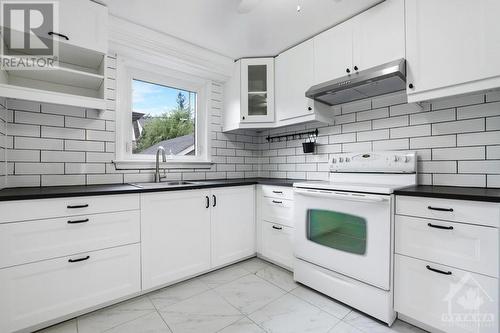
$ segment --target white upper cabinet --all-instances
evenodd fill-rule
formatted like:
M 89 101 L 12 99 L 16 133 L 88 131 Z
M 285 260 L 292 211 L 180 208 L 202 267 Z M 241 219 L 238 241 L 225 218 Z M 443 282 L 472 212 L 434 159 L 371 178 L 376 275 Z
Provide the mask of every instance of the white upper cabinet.
M 241 59 L 241 122 L 270 122 L 274 121 L 274 58 L 256 58 L 254 59 Z
M 472 92 L 500 86 L 500 27 L 498 15 L 500 11 L 500 0 L 479 0 L 475 1 L 461 0 L 406 0 L 406 31 L 408 82 L 414 88 L 408 88 L 408 101 L 413 102 Z
M 405 57 L 404 0 L 386 0 L 386 1 L 364 12 L 353 18 L 353 68 L 355 72 L 373 67 Z
M 349 20 L 334 27 L 320 34 L 313 38 L 314 46 L 314 83 L 318 84 L 405 57 L 404 14 L 404 0 L 388 0 L 378 5 L 373 7 Z
M 280 54 L 275 60 L 276 96 L 276 111 L 277 125 L 282 126 L 299 122 L 316 120 L 326 122 L 332 121 L 333 114 L 328 107 L 320 103 L 315 102 L 311 99 L 305 97 L 305 92 L 313 85 L 314 73 L 314 52 L 312 40 L 308 40 Z
M 57 38 L 63 43 L 70 44 L 87 49 L 97 51 L 103 53 L 107 52 L 108 41 L 107 30 L 107 16 L 108 12 L 107 7 L 88 0 L 84 1 L 80 0 L 63 0 L 59 2 L 59 31 L 53 31 L 67 37 L 67 38 L 60 36 Z
M 352 21 L 349 20 L 322 33 L 313 38 L 314 50 L 314 84 L 318 84 L 340 77 L 344 76 L 352 72 L 353 48 L 352 44 L 353 34 Z

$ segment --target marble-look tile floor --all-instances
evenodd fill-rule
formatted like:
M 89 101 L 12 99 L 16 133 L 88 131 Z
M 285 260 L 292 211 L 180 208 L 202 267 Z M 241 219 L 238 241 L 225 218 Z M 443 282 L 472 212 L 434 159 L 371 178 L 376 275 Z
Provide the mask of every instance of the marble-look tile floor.
M 329 333 L 414 333 L 425 332 L 399 320 L 390 327 L 306 287 L 295 283 L 290 272 L 257 258 L 253 258 L 230 266 L 124 302 L 87 314 L 38 332 L 41 333 L 210 333 L 214 332 L 229 333 L 257 333 L 261 332 L 286 333 L 324 332 Z

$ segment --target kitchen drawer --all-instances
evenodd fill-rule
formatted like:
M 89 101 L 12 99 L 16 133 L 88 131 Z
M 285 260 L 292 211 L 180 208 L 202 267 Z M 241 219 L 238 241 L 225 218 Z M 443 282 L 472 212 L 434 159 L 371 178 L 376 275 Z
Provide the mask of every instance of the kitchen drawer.
M 485 202 L 443 199 L 437 198 L 419 197 L 397 196 L 396 205 L 396 214 L 406 215 L 420 217 L 443 220 L 498 227 L 500 219 L 500 204 Z
M 395 225 L 395 241 L 396 253 L 431 261 L 491 276 L 498 277 L 498 261 L 499 257 L 498 236 L 496 228 L 418 218 L 397 215 Z
M 0 224 L 0 268 L 84 252 L 140 242 L 140 211 L 132 211 L 87 215 L 82 215 L 65 218 L 60 218 Z
M 288 268 L 292 268 L 294 256 L 293 255 L 293 228 L 264 221 L 262 223 L 262 255 L 278 264 L 280 264 Z
M 288 226 L 293 227 L 293 200 L 280 199 L 264 197 L 262 200 L 262 218 L 267 221 L 272 222 L 279 223 Z
M 498 333 L 498 279 L 445 266 L 400 255 L 395 255 L 395 310 L 400 313 L 430 326 L 447 332 L 460 333 Z M 465 308 L 474 305 L 474 302 L 479 302 L 478 314 L 487 316 L 491 314 L 496 319 L 490 324 L 483 327 L 469 327 L 465 324 L 447 322 L 443 319 L 449 318 L 449 309 L 454 316 L 469 312 Z M 451 273 L 447 275 L 429 270 L 428 267 Z
M 81 215 L 131 210 L 139 210 L 139 194 L 123 194 L 121 195 L 110 195 L 79 197 L 31 200 L 25 200 L 0 202 L 0 223 L 40 219 Z
M 293 200 L 293 188 L 291 187 L 286 187 L 274 186 L 264 185 L 266 186 L 262 186 L 262 192 L 265 197 Z
M 140 244 L 135 244 L 91 252 L 12 267 L 0 270 L 0 326 L 0 332 L 10 332 L 23 329 L 110 301 L 136 293 L 140 292 Z M 68 261 L 88 257 L 88 260 L 73 262 Z

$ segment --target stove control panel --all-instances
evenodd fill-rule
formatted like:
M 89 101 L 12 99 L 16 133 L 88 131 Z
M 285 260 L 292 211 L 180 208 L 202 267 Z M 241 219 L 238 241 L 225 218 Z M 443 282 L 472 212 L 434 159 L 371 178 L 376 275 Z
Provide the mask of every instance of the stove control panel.
M 379 173 L 416 173 L 417 160 L 415 152 L 387 151 L 383 152 L 372 152 L 350 153 L 345 153 L 333 154 L 330 160 L 330 172 L 356 172 Z

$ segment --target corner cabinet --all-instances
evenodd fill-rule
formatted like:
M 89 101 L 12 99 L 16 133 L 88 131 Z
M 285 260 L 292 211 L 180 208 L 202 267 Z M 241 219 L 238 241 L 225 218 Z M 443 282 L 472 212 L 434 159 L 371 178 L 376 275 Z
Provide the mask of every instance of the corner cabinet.
M 408 102 L 415 102 L 500 87 L 500 25 L 497 17 L 500 12 L 500 2 L 496 0 L 479 0 L 475 1 L 459 0 L 406 0 L 406 30 L 407 52 L 407 80 L 410 85 L 407 90 Z
M 207 190 L 188 190 L 143 194 L 141 198 L 141 233 L 142 255 L 142 289 L 147 290 L 166 285 L 206 272 L 211 269 L 249 257 L 255 254 L 255 221 L 254 186 L 241 186 Z
M 95 109 L 105 109 L 106 80 L 106 57 L 108 46 L 107 22 L 108 14 L 107 7 L 91 1 L 75 0 L 60 0 L 55 2 L 58 6 L 59 16 L 59 24 L 56 28 L 47 26 L 46 30 L 39 30 L 37 36 L 43 39 L 52 39 L 58 51 L 57 61 L 52 68 L 44 70 L 20 70 L 7 68 L 0 70 L 0 96 L 6 97 L 32 100 L 49 103 L 70 105 Z M 9 39 L 3 39 L 4 47 L 10 49 Z
M 235 61 L 233 74 L 225 86 L 224 125 L 224 130 L 228 131 L 243 128 L 258 128 L 267 127 L 272 127 L 274 120 L 274 58 L 249 58 Z
M 405 58 L 405 51 L 404 0 L 387 0 L 340 24 L 320 34 L 313 38 L 314 50 L 314 84 L 318 84 L 402 58 Z

